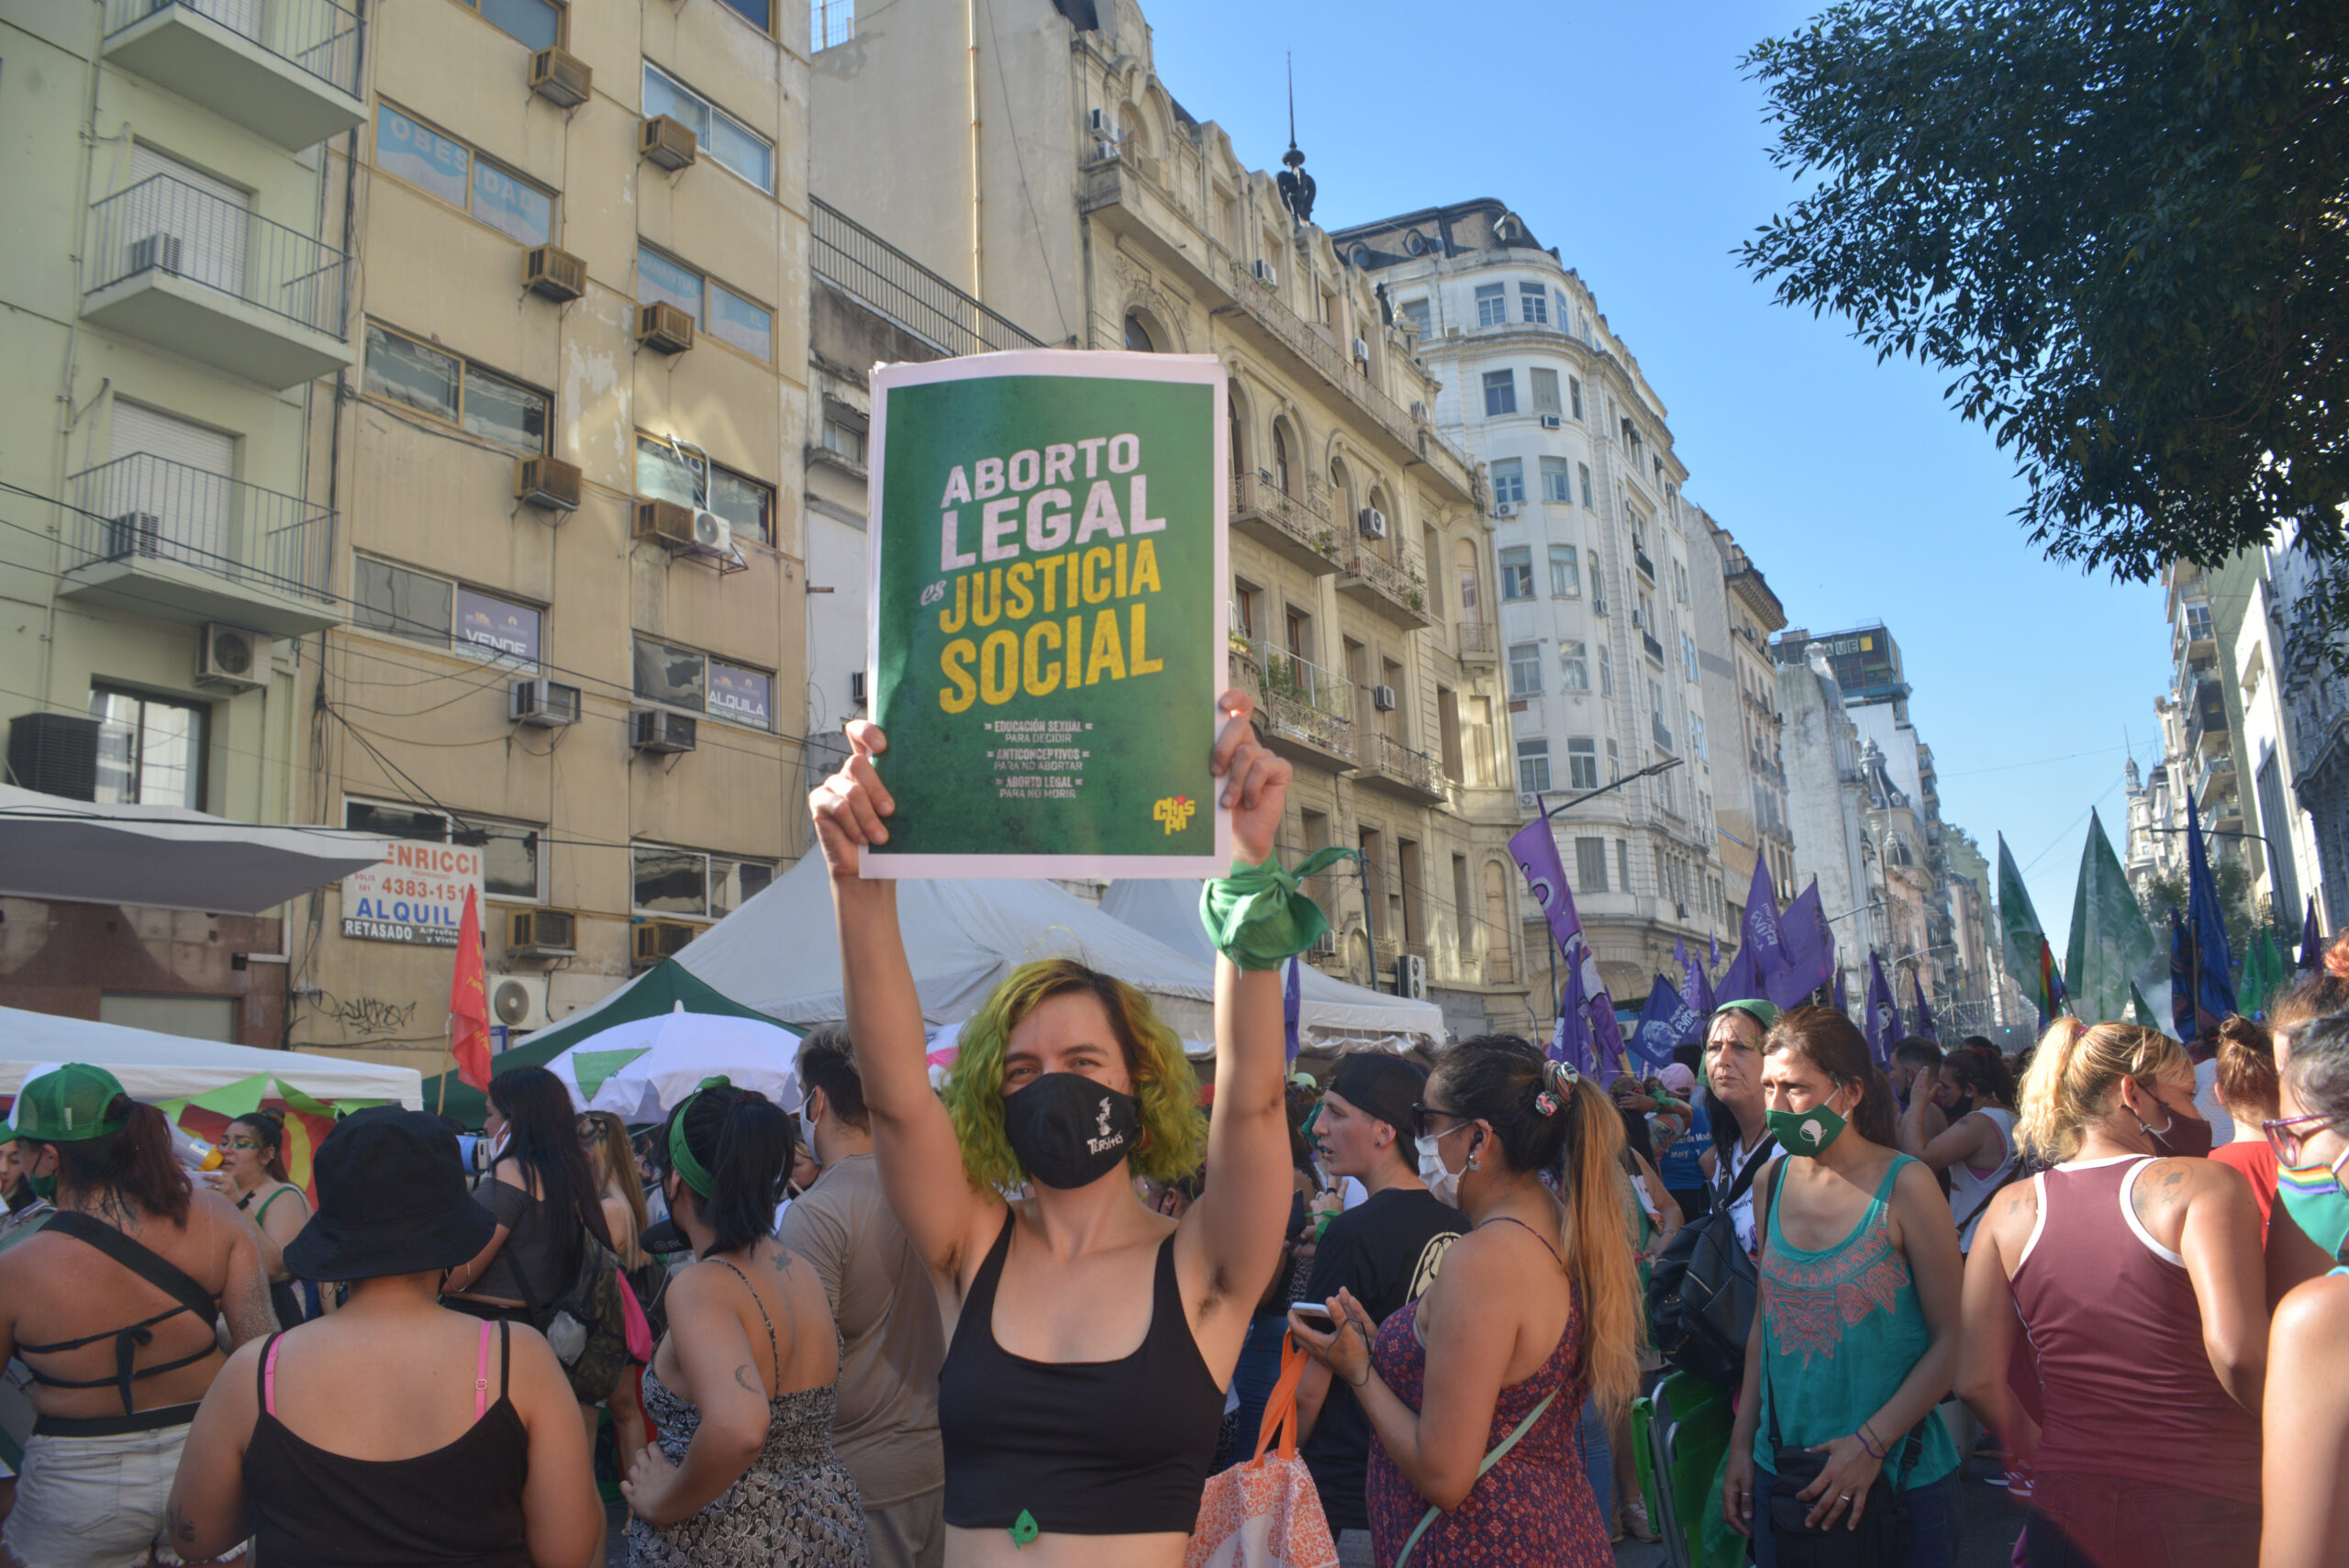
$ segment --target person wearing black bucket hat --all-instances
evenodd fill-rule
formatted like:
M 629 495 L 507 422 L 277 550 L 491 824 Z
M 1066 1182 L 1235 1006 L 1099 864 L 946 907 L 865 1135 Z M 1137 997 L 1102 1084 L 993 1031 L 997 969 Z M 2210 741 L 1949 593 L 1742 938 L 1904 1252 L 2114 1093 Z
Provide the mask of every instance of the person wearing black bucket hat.
M 170 1496 L 167 1544 L 186 1560 L 219 1553 L 250 1534 L 260 1561 L 274 1568 L 379 1568 L 462 1561 L 484 1568 L 588 1568 L 603 1560 L 603 1511 L 567 1374 L 540 1335 L 520 1323 L 482 1321 L 437 1302 L 446 1273 L 482 1251 L 496 1221 L 470 1197 L 454 1136 L 435 1117 L 380 1106 L 340 1122 L 314 1157 L 319 1208 L 284 1254 L 295 1277 L 350 1282 L 341 1310 L 238 1351 L 205 1398 Z

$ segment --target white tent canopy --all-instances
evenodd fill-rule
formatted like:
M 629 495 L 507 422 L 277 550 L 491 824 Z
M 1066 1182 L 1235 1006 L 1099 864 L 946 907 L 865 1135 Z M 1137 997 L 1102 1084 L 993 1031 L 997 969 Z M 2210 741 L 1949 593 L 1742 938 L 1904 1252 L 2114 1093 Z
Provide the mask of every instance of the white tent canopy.
M 0 895 L 243 915 L 259 915 L 305 893 L 376 863 L 383 858 L 383 839 L 317 827 L 268 827 L 231 821 L 184 807 L 151 805 L 98 805 L 0 784 Z
M 301 1052 L 250 1048 L 36 1012 L 0 1007 L 0 1094 L 14 1096 L 30 1068 L 44 1063 L 76 1062 L 107 1068 L 135 1099 L 157 1101 L 184 1100 L 265 1072 L 302 1093 L 320 1100 L 369 1099 L 395 1102 L 410 1109 L 423 1109 L 420 1074 L 415 1069 Z
M 1412 1035 L 1441 1043 L 1447 1029 L 1441 1009 L 1433 1004 L 1391 995 L 1340 981 L 1307 964 L 1301 972 L 1299 1030 L 1310 1041 L 1335 1043 Z M 1215 954 L 1199 915 L 1201 883 L 1184 879 L 1124 879 L 1111 883 L 1101 898 L 1100 911 L 1211 967 Z

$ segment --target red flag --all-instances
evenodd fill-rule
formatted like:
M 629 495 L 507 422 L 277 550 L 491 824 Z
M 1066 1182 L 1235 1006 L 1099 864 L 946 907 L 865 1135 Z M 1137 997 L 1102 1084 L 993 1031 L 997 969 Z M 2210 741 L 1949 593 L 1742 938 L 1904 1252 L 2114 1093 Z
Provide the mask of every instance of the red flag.
M 461 1080 L 474 1088 L 485 1090 L 490 1075 L 490 1040 L 481 929 L 475 892 L 468 887 L 462 916 L 450 1002 L 452 1055 Z

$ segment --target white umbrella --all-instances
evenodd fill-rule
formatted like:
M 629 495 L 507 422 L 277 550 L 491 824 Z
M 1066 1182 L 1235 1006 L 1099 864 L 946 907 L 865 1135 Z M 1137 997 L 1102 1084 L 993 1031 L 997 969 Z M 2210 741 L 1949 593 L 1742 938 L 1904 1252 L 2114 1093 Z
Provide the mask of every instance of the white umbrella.
M 740 1017 L 685 1012 L 682 1009 L 619 1023 L 584 1040 L 551 1059 L 545 1065 L 565 1082 L 578 1109 L 612 1111 L 630 1125 L 660 1121 L 711 1075 L 722 1074 L 737 1086 L 756 1091 L 795 1114 L 798 1104 L 795 1061 L 800 1037 L 782 1026 Z

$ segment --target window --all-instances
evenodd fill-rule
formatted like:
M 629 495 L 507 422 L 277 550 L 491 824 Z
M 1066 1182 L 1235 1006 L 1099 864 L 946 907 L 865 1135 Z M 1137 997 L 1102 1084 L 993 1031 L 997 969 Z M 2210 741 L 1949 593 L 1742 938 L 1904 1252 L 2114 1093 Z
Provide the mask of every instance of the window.
M 1598 650 L 1598 664 L 1600 679 L 1600 695 L 1612 698 L 1614 692 L 1611 661 L 1611 651 L 1603 643 Z
M 1683 662 L 1686 679 L 1692 684 L 1699 681 L 1699 670 L 1697 649 L 1692 638 L 1684 632 L 1681 637 Z
M 763 32 L 774 32 L 767 0 L 723 0 L 728 6 Z
M 1598 788 L 1596 740 L 1588 738 L 1575 738 L 1568 740 L 1567 746 L 1571 787 L 1580 791 Z
M 1581 587 L 1577 548 L 1571 545 L 1553 544 L 1548 548 L 1553 596 L 1571 598 L 1579 597 Z
M 365 394 L 425 415 L 518 455 L 534 456 L 547 451 L 551 401 L 547 395 L 484 370 L 476 365 L 370 322 L 366 328 L 366 363 L 362 384 Z
M 1479 328 L 1507 325 L 1508 319 L 1504 284 L 1477 285 L 1475 293 Z
M 524 245 L 548 244 L 553 233 L 554 202 L 552 195 L 386 105 L 379 104 L 375 150 L 375 165 L 397 178 L 466 212 Z
M 649 62 L 643 67 L 643 114 L 647 118 L 664 115 L 685 123 L 695 131 L 701 150 L 722 166 L 770 195 L 774 194 L 775 166 L 774 146 L 748 128 Z
M 1548 741 L 1544 739 L 1520 740 L 1516 744 L 1519 793 L 1526 795 L 1540 795 L 1547 792 L 1551 787 Z
M 1577 464 L 1582 504 L 1586 509 L 1594 506 L 1591 473 L 1587 464 Z
M 1631 881 L 1629 866 L 1629 840 L 1618 839 L 1615 842 L 1619 877 L 1619 887 L 1628 894 L 1631 889 Z
M 1575 840 L 1577 893 L 1585 895 L 1608 893 L 1607 840 L 1596 837 L 1582 837 Z
M 710 336 L 765 362 L 772 358 L 772 312 L 659 252 L 640 245 L 637 295 L 640 305 L 659 302 L 672 304 L 691 317 L 696 326 Z
M 1397 307 L 1397 316 L 1408 330 L 1423 337 L 1429 332 L 1431 324 L 1430 302 L 1426 297 L 1421 297 L 1400 302 Z
M 1513 699 L 1539 695 L 1542 691 L 1540 648 L 1538 641 L 1511 645 L 1508 650 L 1510 693 Z
M 722 917 L 772 884 L 774 867 L 770 863 L 652 844 L 637 843 L 631 847 L 633 908 L 647 914 L 715 919 Z
M 1586 651 L 1586 644 L 1580 640 L 1561 640 L 1560 647 L 1562 690 L 1572 692 L 1586 692 L 1589 688 L 1588 668 Z
M 1501 549 L 1498 552 L 1501 595 L 1504 601 L 1526 600 L 1533 596 L 1532 574 L 1530 546 L 1514 546 Z
M 763 672 L 727 663 L 689 649 L 677 648 L 640 635 L 634 639 L 633 691 L 640 699 L 691 711 L 761 729 L 772 728 L 773 677 Z
M 477 0 L 477 7 L 483 18 L 535 51 L 562 42 L 564 14 L 562 8 L 546 0 Z
M 1617 741 L 1611 739 L 1607 741 L 1607 753 L 1609 761 L 1609 783 L 1621 777 L 1619 746 Z
M 1704 720 L 1692 715 L 1689 718 L 1691 749 L 1699 761 L 1709 761 L 1706 746 Z
M 1525 497 L 1522 460 L 1516 458 L 1496 460 L 1490 466 L 1495 502 L 1508 504 L 1523 504 Z
M 1583 391 L 1578 378 L 1568 377 L 1572 417 L 1577 421 L 1584 420 Z
M 670 500 L 683 506 L 711 510 L 725 517 L 738 536 L 774 543 L 774 492 L 771 487 L 722 468 L 705 465 L 697 452 L 659 438 L 639 434 L 637 452 L 636 491 L 639 495 Z M 858 437 L 858 461 L 862 461 L 862 437 Z
M 469 817 L 452 817 L 438 810 L 406 805 L 346 799 L 344 828 L 380 837 L 474 847 L 484 850 L 484 891 L 490 897 L 533 900 L 542 898 L 540 864 L 542 843 L 539 828 L 526 824 L 497 822 Z
M 1688 603 L 1688 576 L 1685 563 L 1675 560 L 1673 563 L 1676 601 L 1684 605 Z
M 821 448 L 859 467 L 863 466 L 866 461 L 867 432 L 850 428 L 829 418 L 822 422 L 819 440 Z
M 204 809 L 209 706 L 99 688 L 92 692 L 90 715 L 100 721 L 95 801 L 100 804 L 164 805 Z
M 1232 629 L 1237 636 L 1252 640 L 1255 639 L 1261 592 L 1255 585 L 1235 579 L 1231 606 Z
M 1483 373 L 1483 385 L 1486 414 L 1488 417 L 1514 414 L 1517 409 L 1513 371 L 1505 369 Z
M 1138 352 L 1157 352 L 1156 346 L 1146 326 L 1138 315 L 1129 314 L 1124 319 L 1124 346 L 1127 350 Z
M 537 608 L 371 557 L 360 556 L 353 562 L 353 620 L 360 628 L 444 647 L 460 655 L 529 672 L 537 670 L 540 646 L 541 612 Z
M 1561 412 L 1558 375 L 1555 370 L 1537 367 L 1529 370 L 1532 411 L 1538 414 L 1556 415 Z
M 1542 496 L 1544 501 L 1562 505 L 1570 504 L 1572 499 L 1567 463 L 1564 458 L 1542 457 L 1539 460 Z
M 1522 321 L 1527 323 L 1547 325 L 1549 318 L 1546 287 L 1520 283 L 1519 288 Z

